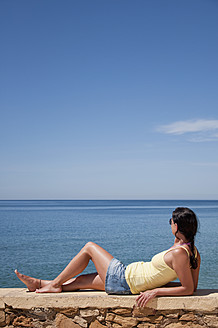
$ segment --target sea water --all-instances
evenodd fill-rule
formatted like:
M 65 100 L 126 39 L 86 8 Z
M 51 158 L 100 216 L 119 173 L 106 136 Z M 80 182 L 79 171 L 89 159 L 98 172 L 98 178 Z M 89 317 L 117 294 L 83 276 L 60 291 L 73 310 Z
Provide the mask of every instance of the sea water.
M 33 201 L 0 201 L 0 225 L 1 229 L 0 240 L 0 287 L 24 287 L 13 272 L 16 268 L 23 273 L 43 279 L 52 279 L 59 274 L 68 263 L 88 241 L 96 242 L 125 264 L 137 261 L 149 261 L 153 255 L 172 246 L 174 240 L 169 223 L 173 209 L 179 206 L 189 207 L 194 210 L 200 220 L 200 228 L 196 238 L 196 244 L 202 258 L 199 282 L 199 288 L 217 288 L 218 266 L 217 246 L 218 216 L 218 201 L 212 201 L 140 200 L 126 201 L 113 200 L 90 201 L 84 200 L 79 201 L 63 200 L 37 200 Z M 95 272 L 94 264 L 89 264 L 85 271 L 86 273 Z

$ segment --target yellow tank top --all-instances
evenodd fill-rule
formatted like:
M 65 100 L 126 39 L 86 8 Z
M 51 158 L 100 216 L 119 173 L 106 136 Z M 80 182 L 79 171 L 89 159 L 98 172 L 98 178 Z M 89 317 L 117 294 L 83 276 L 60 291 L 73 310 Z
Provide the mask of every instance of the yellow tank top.
M 132 293 L 133 294 L 137 294 L 143 291 L 155 288 L 160 287 L 178 278 L 176 272 L 168 266 L 164 260 L 164 255 L 168 252 L 178 247 L 184 248 L 189 256 L 189 251 L 183 246 L 176 246 L 176 247 L 169 249 L 155 255 L 150 262 L 135 262 L 128 265 L 125 272 L 125 277 L 128 284 Z

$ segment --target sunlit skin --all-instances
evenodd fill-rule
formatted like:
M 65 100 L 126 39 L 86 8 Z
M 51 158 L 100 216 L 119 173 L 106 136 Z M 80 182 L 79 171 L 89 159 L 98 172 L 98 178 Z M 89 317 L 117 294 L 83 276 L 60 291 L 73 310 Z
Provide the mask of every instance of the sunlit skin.
M 113 256 L 100 246 L 92 242 L 88 242 L 81 250 L 71 261 L 63 271 L 53 280 L 42 280 L 24 275 L 15 270 L 17 276 L 27 287 L 31 292 L 35 291 L 37 293 L 58 293 L 64 291 L 74 291 L 80 289 L 86 289 L 105 290 L 105 280 L 108 267 Z M 138 306 L 143 307 L 152 299 L 157 296 L 169 296 L 192 295 L 197 288 L 200 266 L 200 256 L 197 251 L 198 266 L 195 270 L 190 268 L 190 261 L 187 253 L 182 247 L 173 249 L 173 248 L 188 242 L 184 236 L 178 231 L 178 225 L 172 221 L 171 226 L 172 233 L 174 236 L 174 243 L 171 251 L 165 254 L 164 259 L 167 265 L 175 271 L 180 281 L 180 284 L 171 282 L 165 286 L 142 292 L 137 296 L 136 301 Z M 86 274 L 80 275 L 87 266 L 90 260 L 92 260 L 95 266 L 97 272 L 90 274 Z M 186 247 L 190 253 L 190 248 L 186 245 L 182 245 Z

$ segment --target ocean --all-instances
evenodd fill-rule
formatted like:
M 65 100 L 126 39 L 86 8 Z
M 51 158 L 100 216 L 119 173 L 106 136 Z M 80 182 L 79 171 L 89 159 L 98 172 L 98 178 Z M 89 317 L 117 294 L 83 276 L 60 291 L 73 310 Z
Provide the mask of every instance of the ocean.
M 0 242 L 0 288 L 17 287 L 24 287 L 13 272 L 16 268 L 23 273 L 43 279 L 54 279 L 84 245 L 88 241 L 96 242 L 125 264 L 137 261 L 149 261 L 154 254 L 172 246 L 173 238 L 169 222 L 173 210 L 179 206 L 190 207 L 197 215 L 200 222 L 200 228 L 196 238 L 196 245 L 202 258 L 199 282 L 198 288 L 217 288 L 218 267 L 217 244 L 216 240 L 218 228 L 218 201 L 186 200 L 104 200 L 36 200 L 18 201 L 6 200 L 0 202 L 0 225 L 1 229 Z M 90 264 L 84 272 L 88 273 L 95 271 L 94 264 Z

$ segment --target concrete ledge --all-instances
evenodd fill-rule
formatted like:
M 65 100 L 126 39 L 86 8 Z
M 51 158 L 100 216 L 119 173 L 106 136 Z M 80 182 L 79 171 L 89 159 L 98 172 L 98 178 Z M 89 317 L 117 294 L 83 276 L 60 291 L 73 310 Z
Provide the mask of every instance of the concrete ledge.
M 149 302 L 147 307 L 143 308 L 137 307 L 135 302 L 136 296 L 132 295 L 128 296 L 108 295 L 104 292 L 94 291 L 84 291 L 54 294 L 38 294 L 28 292 L 25 288 L 15 289 L 5 288 L 7 289 L 0 289 L 0 327 L 9 328 L 17 327 L 44 328 L 147 328 L 218 328 L 218 290 L 200 290 L 192 296 L 180 297 L 159 297 Z
M 92 308 L 119 308 L 117 307 L 126 308 L 132 308 L 135 304 L 136 295 L 126 296 L 108 295 L 104 292 L 96 291 L 89 291 L 69 292 L 57 294 L 38 294 L 29 292 L 24 288 L 20 288 L 14 289 L 7 288 L 3 289 L 0 289 L 0 309 L 4 309 L 6 305 L 18 309 L 45 308 Z M 217 312 L 218 306 L 218 290 L 211 290 L 199 290 L 192 296 L 168 297 L 159 297 L 149 302 L 147 307 L 156 310 L 181 310 L 192 311 L 213 312 Z

